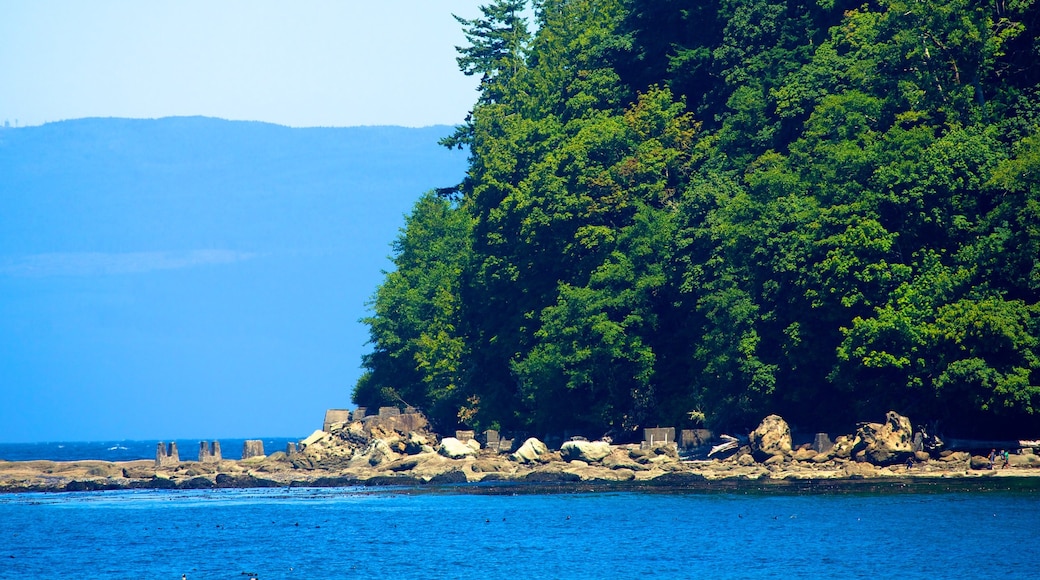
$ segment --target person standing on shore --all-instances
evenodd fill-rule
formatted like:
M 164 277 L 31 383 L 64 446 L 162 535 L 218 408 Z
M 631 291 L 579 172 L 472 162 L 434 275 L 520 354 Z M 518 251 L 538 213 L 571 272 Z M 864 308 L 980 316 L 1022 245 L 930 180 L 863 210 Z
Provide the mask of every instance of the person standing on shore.
M 989 468 L 991 471 L 994 467 L 996 458 L 996 452 L 995 448 L 992 448 L 990 453 L 988 457 L 989 461 Z
M 1001 453 L 1003 461 L 1002 468 L 1007 468 L 1009 465 L 1009 453 L 1006 449 L 1001 451 Z

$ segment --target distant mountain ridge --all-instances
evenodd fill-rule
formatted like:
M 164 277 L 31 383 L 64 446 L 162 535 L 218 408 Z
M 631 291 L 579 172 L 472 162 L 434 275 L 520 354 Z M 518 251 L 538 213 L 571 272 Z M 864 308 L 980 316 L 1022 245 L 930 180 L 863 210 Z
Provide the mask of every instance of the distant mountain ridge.
M 174 438 L 179 436 L 246 437 L 310 432 L 326 407 L 348 406 L 368 332 L 357 322 L 389 263 L 390 246 L 412 206 L 425 190 L 457 184 L 465 177 L 466 155 L 436 144 L 453 129 L 445 126 L 418 128 L 390 127 L 302 128 L 200 117 L 172 117 L 159 119 L 90 118 L 0 130 L 0 342 L 7 345 L 0 356 L 0 441 Z M 286 396 L 306 388 L 307 400 Z
M 56 241 L 43 239 L 48 223 L 40 221 L 41 207 L 59 208 L 74 199 L 82 210 L 98 212 L 98 218 L 120 222 L 119 212 L 135 214 L 135 223 L 124 223 L 122 234 L 133 239 L 114 239 L 118 232 L 81 231 L 75 225 L 89 226 L 89 222 L 61 223 L 63 230 L 73 225 L 76 241 L 58 244 L 53 250 L 78 249 L 88 239 L 96 249 L 116 249 L 123 243 L 159 244 L 156 226 L 183 212 L 200 221 L 193 229 L 202 231 L 207 225 L 222 230 L 223 239 L 179 235 L 162 243 L 223 243 L 238 246 L 258 241 L 255 233 L 241 230 L 250 219 L 268 220 L 254 212 L 253 204 L 277 204 L 306 199 L 312 208 L 316 198 L 341 193 L 379 190 L 379 200 L 359 199 L 363 206 L 393 207 L 392 219 L 398 219 L 422 190 L 458 183 L 464 172 L 464 156 L 438 147 L 437 140 L 450 132 L 450 127 L 438 126 L 416 129 L 399 127 L 293 128 L 258 122 L 229 121 L 203 117 L 172 117 L 153 120 L 89 118 L 0 131 L 0 189 L 5 195 L 8 226 L 19 223 L 33 226 L 33 231 L 6 228 L 0 235 L 0 251 L 37 251 Z M 22 198 L 12 208 L 12 197 Z M 323 211 L 322 220 L 334 217 Z

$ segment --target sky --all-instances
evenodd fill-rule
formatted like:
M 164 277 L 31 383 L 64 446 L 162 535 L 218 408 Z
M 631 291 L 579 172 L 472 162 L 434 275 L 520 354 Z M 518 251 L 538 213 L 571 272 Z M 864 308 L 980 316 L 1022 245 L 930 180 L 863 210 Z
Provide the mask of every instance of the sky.
M 84 117 L 152 118 L 195 115 L 270 122 L 295 127 L 381 125 L 416 127 L 460 123 L 475 100 L 477 80 L 458 71 L 454 46 L 466 44 L 460 27 L 451 14 L 470 19 L 480 14 L 478 0 L 305 0 L 297 2 L 262 0 L 97 0 L 13 0 L 0 3 L 0 121 L 21 127 Z
M 283 1 L 205 0 L 149 1 L 13 0 L 0 3 L 0 127 L 30 127 L 88 117 L 155 118 L 193 116 L 272 123 L 292 127 L 342 127 L 388 125 L 422 127 L 460 124 L 475 101 L 477 80 L 458 71 L 455 47 L 467 42 L 453 13 L 467 19 L 479 16 L 480 0 Z M 191 277 L 206 268 L 243 280 L 274 254 L 259 254 L 252 248 L 199 244 L 185 248 L 143 243 L 106 247 L 83 240 L 41 240 L 31 231 L 24 240 L 0 249 L 0 275 L 21 301 L 57 305 L 47 315 L 54 325 L 32 336 L 53 336 L 54 344 L 20 344 L 20 349 L 37 349 L 35 356 L 6 358 L 17 371 L 66 381 L 67 392 L 43 393 L 0 381 L 0 396 L 18 390 L 19 409 L 0 409 L 0 417 L 33 429 L 0 428 L 0 442 L 138 439 L 142 438 L 306 436 L 318 425 L 329 400 L 315 400 L 308 421 L 278 422 L 258 415 L 247 433 L 231 421 L 221 429 L 201 433 L 188 415 L 195 402 L 181 401 L 183 424 L 174 432 L 157 416 L 153 429 L 126 426 L 118 418 L 155 412 L 155 397 L 131 390 L 77 391 L 75 382 L 124 384 L 161 372 L 169 382 L 185 371 L 173 358 L 150 370 L 143 358 L 127 368 L 103 359 L 105 344 L 132 344 L 137 339 L 118 330 L 142 325 L 140 317 L 154 316 L 156 326 L 183 327 L 182 339 L 202 330 L 204 319 L 192 321 L 149 310 L 150 301 L 179 300 L 202 317 L 224 316 L 236 298 L 227 295 L 218 303 L 191 303 Z M 336 384 L 336 394 L 346 393 L 359 372 L 360 360 L 332 361 L 302 347 L 283 353 L 315 368 L 328 368 L 330 374 L 315 378 Z M 319 311 L 277 322 L 315 340 L 342 340 Z M 96 415 L 89 429 L 60 418 L 49 422 L 45 413 L 60 399 L 67 411 Z M 72 347 L 62 341 L 66 328 L 102 328 L 95 345 Z M 231 405 L 250 396 L 250 384 L 227 377 L 233 391 L 220 393 L 220 402 Z M 257 384 L 279 371 L 277 361 L 262 356 L 251 380 Z M 342 316 L 356 322 L 366 312 L 359 298 Z M 320 276 L 302 260 L 294 260 L 301 279 Z M 377 235 L 391 241 L 400 222 L 396 221 Z M 366 298 L 374 291 L 367 277 L 364 287 L 349 290 Z M 305 385 L 292 385 L 291 396 L 306 397 Z M 385 261 L 388 243 L 371 249 Z M 273 289 L 284 281 L 262 272 Z M 399 219 L 405 209 L 380 208 Z M 277 414 L 278 400 L 265 402 L 267 410 Z M 32 325 L 34 318 L 23 312 L 19 324 Z M 80 374 L 77 356 L 93 374 Z M 78 303 L 65 300 L 74 285 Z M 22 341 L 15 331 L 0 340 Z M 194 396 L 205 397 L 204 386 L 195 386 Z M 10 301 L 6 310 L 17 314 L 18 304 Z M 342 297 L 326 296 L 323 303 L 329 305 Z M 11 190 L 0 194 L 18 203 Z M 255 332 L 250 341 L 267 340 Z M 354 275 L 345 268 L 340 280 Z M 65 348 L 66 358 L 52 357 Z M 343 398 L 335 406 L 350 406 Z M 124 355 L 133 361 L 133 348 Z

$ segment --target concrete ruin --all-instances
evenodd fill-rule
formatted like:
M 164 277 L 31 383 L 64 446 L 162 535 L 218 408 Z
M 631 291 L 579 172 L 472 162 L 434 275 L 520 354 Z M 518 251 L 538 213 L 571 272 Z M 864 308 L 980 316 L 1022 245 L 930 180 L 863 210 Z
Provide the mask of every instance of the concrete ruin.
M 326 410 L 322 431 L 332 433 L 343 428 L 352 422 L 360 422 L 367 426 L 374 426 L 378 425 L 404 432 L 419 431 L 427 427 L 428 423 L 423 415 L 416 408 L 408 406 L 403 409 L 391 407 L 380 407 L 377 414 L 369 415 L 365 407 L 360 407 L 352 411 L 341 409 L 330 409 Z
M 644 438 L 641 444 L 641 448 L 647 449 L 663 445 L 676 445 L 675 432 L 675 427 L 662 428 L 658 427 L 656 428 L 644 428 Z
M 391 429 L 395 429 L 404 433 L 422 431 L 428 427 L 428 423 L 425 417 L 415 409 L 410 407 L 406 408 L 406 411 L 413 411 L 403 413 L 396 407 L 382 407 L 378 416 L 369 416 L 364 418 L 363 421 L 366 426 L 383 425 Z
M 243 445 L 242 460 L 254 457 L 263 457 L 266 455 L 264 451 L 263 440 L 246 440 Z
M 496 430 L 486 430 L 483 434 L 485 448 L 502 453 L 511 453 L 514 449 L 514 439 L 506 439 L 501 437 L 500 433 Z
M 825 453 L 833 449 L 834 445 L 828 433 L 816 433 L 813 440 L 812 449 L 818 453 Z
M 424 415 L 415 408 L 407 405 L 403 411 L 397 407 L 383 407 L 379 408 L 378 414 L 369 415 L 366 408 L 360 407 L 352 411 L 337 409 L 330 409 L 326 410 L 323 432 L 332 434 L 348 427 L 350 423 L 362 423 L 366 429 L 379 428 L 399 431 L 403 433 L 418 432 L 428 429 L 428 423 Z M 301 440 L 297 452 L 303 451 L 305 446 Z
M 351 411 L 343 409 L 328 409 L 325 414 L 322 431 L 330 432 L 333 424 L 349 422 L 351 419 Z
M 170 442 L 168 446 L 163 442 L 159 442 L 157 445 L 157 450 L 155 464 L 156 467 L 166 467 L 175 466 L 180 463 L 179 454 L 177 447 L 176 442 Z
M 714 438 L 713 432 L 707 429 L 682 429 L 680 432 L 679 449 L 684 452 L 692 452 L 710 447 L 711 443 Z
M 222 461 L 222 455 L 219 441 L 213 441 L 212 443 L 205 441 L 200 441 L 198 460 L 201 463 L 218 463 Z

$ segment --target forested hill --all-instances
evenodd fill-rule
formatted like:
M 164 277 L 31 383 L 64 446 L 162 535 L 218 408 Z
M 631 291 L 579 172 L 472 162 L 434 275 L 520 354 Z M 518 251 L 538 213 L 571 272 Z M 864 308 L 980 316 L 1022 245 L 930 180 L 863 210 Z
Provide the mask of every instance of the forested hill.
M 468 176 L 457 190 L 419 200 L 394 248 L 397 269 L 381 284 L 368 320 L 373 345 L 354 399 L 367 406 L 403 401 L 421 408 L 443 429 L 456 426 L 627 437 L 642 425 L 753 427 L 766 413 L 777 412 L 801 429 L 836 429 L 879 418 L 890 408 L 950 434 L 1035 434 L 1040 428 L 1040 14 L 1036 1 L 652 0 L 542 0 L 534 3 L 537 22 L 525 23 L 521 0 L 493 0 L 476 20 L 459 19 L 471 44 L 460 48 L 460 68 L 483 79 L 471 117 L 445 144 L 470 151 Z

